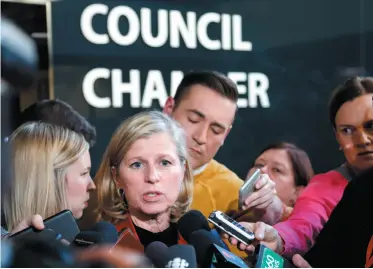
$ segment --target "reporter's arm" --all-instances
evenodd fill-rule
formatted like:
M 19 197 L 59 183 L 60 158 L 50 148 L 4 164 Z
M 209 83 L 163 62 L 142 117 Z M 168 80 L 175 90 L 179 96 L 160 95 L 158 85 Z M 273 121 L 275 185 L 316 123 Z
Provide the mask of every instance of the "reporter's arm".
M 344 178 L 332 177 L 329 173 L 338 173 L 336 172 L 330 172 L 326 174 L 319 175 L 313 178 L 297 200 L 292 213 L 286 221 L 278 223 L 273 227 L 278 231 L 283 242 L 283 248 L 276 251 L 290 260 L 295 253 L 304 255 L 314 243 L 315 238 L 319 234 L 339 200 L 340 200 L 347 182 Z

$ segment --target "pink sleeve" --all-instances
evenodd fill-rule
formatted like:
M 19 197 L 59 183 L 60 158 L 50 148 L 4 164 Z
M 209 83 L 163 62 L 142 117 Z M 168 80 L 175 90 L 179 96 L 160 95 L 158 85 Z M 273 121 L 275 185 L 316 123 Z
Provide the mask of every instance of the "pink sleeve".
M 309 248 L 313 245 L 315 239 L 329 218 L 330 215 L 334 208 L 340 200 L 343 194 L 344 189 L 348 182 L 342 175 L 334 171 L 332 171 L 325 174 L 318 175 L 313 178 L 298 199 L 291 214 L 287 220 L 279 223 L 274 226 L 283 240 L 284 246 L 284 252 L 281 254 L 285 257 L 290 258 L 295 254 L 298 253 L 302 255 L 307 252 Z

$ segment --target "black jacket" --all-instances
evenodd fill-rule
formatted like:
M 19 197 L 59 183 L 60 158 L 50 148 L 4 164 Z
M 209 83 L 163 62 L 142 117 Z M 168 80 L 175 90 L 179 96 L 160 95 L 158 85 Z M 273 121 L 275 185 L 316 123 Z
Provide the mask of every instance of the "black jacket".
M 373 239 L 373 168 L 358 177 L 349 183 L 345 190 L 341 200 L 332 213 L 329 220 L 317 238 L 315 244 L 305 256 L 305 259 L 309 262 L 312 267 L 327 267 L 331 268 L 336 267 L 342 268 L 351 267 L 358 267 L 362 268 L 366 266 L 369 258 L 373 259 L 371 251 L 367 252 L 369 242 Z

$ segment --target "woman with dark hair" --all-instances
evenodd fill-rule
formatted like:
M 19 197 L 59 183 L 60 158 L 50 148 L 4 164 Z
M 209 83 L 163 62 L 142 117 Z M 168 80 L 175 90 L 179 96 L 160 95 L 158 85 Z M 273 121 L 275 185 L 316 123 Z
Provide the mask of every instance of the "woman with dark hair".
M 270 248 L 290 259 L 296 253 L 304 255 L 314 243 L 316 238 L 328 220 L 334 208 L 338 204 L 349 181 L 353 180 L 361 173 L 373 167 L 373 77 L 360 78 L 354 77 L 335 89 L 332 94 L 329 106 L 329 118 L 341 151 L 343 151 L 346 161 L 343 165 L 326 173 L 320 174 L 313 178 L 297 200 L 292 213 L 286 221 L 279 223 L 272 227 L 261 222 L 255 223 L 241 223 L 255 233 L 257 240 L 262 241 Z M 254 250 L 254 245 L 246 246 L 240 244 L 239 248 L 250 252 Z M 236 239 L 230 239 L 232 244 L 238 244 Z
M 282 219 L 286 218 L 291 212 L 296 200 L 303 189 L 307 186 L 309 181 L 314 175 L 314 173 L 310 159 L 306 152 L 293 144 L 284 142 L 280 142 L 271 144 L 264 148 L 254 162 L 248 174 L 253 173 L 258 167 L 262 173 L 269 175 L 270 179 L 275 182 L 277 195 L 281 200 L 284 205 L 284 210 L 287 210 L 282 214 Z

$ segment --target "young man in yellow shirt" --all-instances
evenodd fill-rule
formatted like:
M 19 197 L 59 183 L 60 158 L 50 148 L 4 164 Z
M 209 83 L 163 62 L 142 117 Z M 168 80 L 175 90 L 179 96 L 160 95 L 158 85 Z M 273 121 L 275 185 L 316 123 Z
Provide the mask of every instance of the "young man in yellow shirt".
M 175 96 L 168 98 L 163 111 L 171 116 L 181 124 L 187 135 L 188 148 L 195 181 L 192 208 L 201 211 L 206 217 L 214 210 L 219 210 L 225 212 L 238 212 L 242 210 L 247 210 L 251 220 L 262 221 L 272 225 L 280 219 L 282 210 L 282 204 L 275 192 L 275 185 L 266 174 L 256 184 L 257 191 L 248 197 L 242 209 L 238 207 L 238 200 L 239 190 L 243 182 L 236 174 L 223 165 L 213 159 L 219 149 L 223 144 L 232 127 L 237 109 L 238 92 L 235 83 L 222 74 L 212 71 L 194 72 L 186 74 L 177 89 Z

